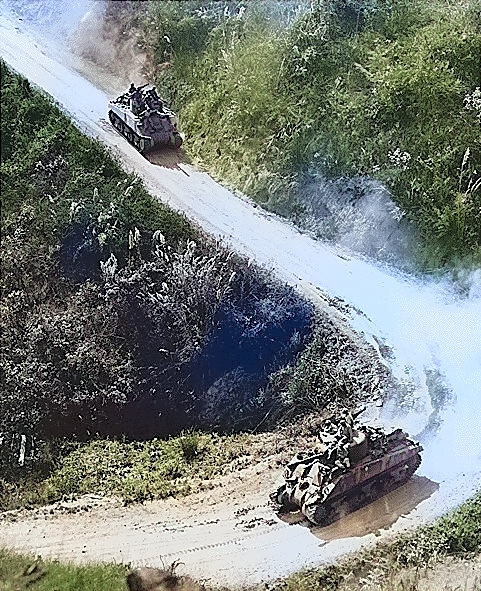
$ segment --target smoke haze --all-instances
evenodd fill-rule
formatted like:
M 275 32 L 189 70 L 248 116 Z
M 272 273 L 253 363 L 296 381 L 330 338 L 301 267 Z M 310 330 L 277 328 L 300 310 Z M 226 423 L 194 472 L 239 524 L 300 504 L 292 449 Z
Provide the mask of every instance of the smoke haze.
M 137 85 L 146 82 L 143 72 L 146 57 L 140 48 L 136 38 L 131 35 L 123 35 L 120 22 L 115 19 L 116 10 L 111 11 L 110 18 L 106 16 L 108 5 L 107 0 L 3 0 L 5 9 L 11 12 L 15 18 L 22 21 L 24 25 L 41 35 L 54 54 L 67 49 L 71 54 L 65 56 L 76 70 L 110 93 L 120 94 L 133 80 Z M 126 4 L 119 1 L 115 6 Z
M 392 200 L 388 190 L 381 183 L 366 177 L 358 177 L 350 179 L 327 180 L 320 175 L 315 175 L 306 181 L 300 191 L 299 201 L 304 210 L 300 217 L 300 224 L 317 237 L 340 245 L 350 250 L 378 261 L 386 262 L 404 269 L 412 269 L 414 265 L 416 234 L 403 217 L 402 213 Z

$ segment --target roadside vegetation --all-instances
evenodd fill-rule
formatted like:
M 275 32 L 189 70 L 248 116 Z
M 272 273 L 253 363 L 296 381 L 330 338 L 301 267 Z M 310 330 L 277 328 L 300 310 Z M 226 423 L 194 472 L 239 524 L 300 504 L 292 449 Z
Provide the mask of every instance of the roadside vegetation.
M 320 175 L 333 179 L 372 177 L 389 187 L 400 216 L 416 229 L 420 237 L 416 256 L 419 267 L 431 270 L 463 261 L 467 266 L 481 263 L 481 76 L 480 72 L 481 18 L 478 2 L 398 0 L 389 3 L 363 0 L 328 0 L 311 3 L 286 3 L 184 2 L 110 3 L 105 24 L 121 22 L 121 32 L 134 30 L 149 57 L 150 75 L 180 115 L 181 126 L 187 137 L 186 150 L 218 178 L 250 195 L 263 206 L 306 224 L 305 187 Z M 310 215 L 312 230 L 320 228 Z M 324 207 L 319 215 L 323 219 L 328 213 Z
M 77 566 L 70 564 L 63 564 L 56 561 L 44 561 L 37 557 L 20 555 L 0 548 L 0 590 L 5 591 L 122 591 L 127 591 L 126 578 L 127 568 L 123 565 L 99 565 Z
M 253 443 L 248 435 L 242 434 L 227 436 L 189 432 L 170 439 L 154 439 L 147 441 L 97 440 L 83 444 L 63 442 L 62 447 L 54 454 L 57 459 L 49 474 L 42 480 L 34 481 L 27 476 L 14 482 L 3 482 L 3 493 L 0 497 L 0 506 L 4 509 L 15 509 L 48 504 L 93 493 L 107 497 L 117 497 L 125 503 L 141 502 L 173 496 L 182 496 L 208 488 L 213 477 L 223 474 L 237 464 L 237 468 L 243 467 L 247 456 L 251 457 L 250 447 Z M 244 464 L 239 458 L 244 457 Z
M 291 360 L 303 347 L 313 320 L 312 307 L 286 287 L 272 281 L 263 271 L 237 257 L 193 228 L 185 219 L 151 199 L 137 178 L 125 174 L 100 145 L 81 135 L 62 113 L 46 98 L 2 64 L 2 387 L 0 399 L 1 467 L 1 492 L 35 469 L 49 473 L 63 447 L 53 442 L 65 439 L 86 442 L 104 437 L 126 437 L 137 440 L 175 435 L 188 428 L 240 430 L 255 426 L 274 402 L 258 394 L 272 372 Z

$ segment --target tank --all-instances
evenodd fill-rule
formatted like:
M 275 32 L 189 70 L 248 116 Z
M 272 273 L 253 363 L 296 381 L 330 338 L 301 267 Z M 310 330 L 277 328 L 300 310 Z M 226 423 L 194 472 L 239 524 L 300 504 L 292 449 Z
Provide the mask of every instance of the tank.
M 177 118 L 174 112 L 170 110 L 159 96 L 154 86 L 147 84 L 136 88 L 133 82 L 128 91 L 109 103 L 109 120 L 118 132 L 122 135 L 140 152 L 144 154 L 157 146 L 168 146 L 178 149 L 182 144 L 182 138 L 177 129 Z
M 320 444 L 317 448 L 296 455 L 287 465 L 284 475 L 284 482 L 270 498 L 281 511 L 300 509 L 310 522 L 319 525 L 327 525 L 369 503 L 400 486 L 409 480 L 421 463 L 422 446 L 411 439 L 400 428 L 388 433 L 377 427 L 356 425 L 351 414 L 346 412 L 337 420 L 329 419 L 324 422 L 319 434 Z

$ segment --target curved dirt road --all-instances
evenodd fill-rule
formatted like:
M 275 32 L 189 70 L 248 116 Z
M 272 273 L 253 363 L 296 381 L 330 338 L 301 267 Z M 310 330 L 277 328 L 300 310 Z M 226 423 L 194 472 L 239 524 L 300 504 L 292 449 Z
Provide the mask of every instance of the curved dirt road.
M 382 536 L 422 522 L 439 511 L 438 485 L 423 477 L 416 476 L 403 487 L 326 528 L 310 527 L 299 513 L 280 519 L 269 506 L 267 500 L 278 472 L 269 469 L 266 462 L 221 480 L 213 490 L 193 495 L 183 499 L 147 503 L 141 506 L 123 507 L 121 503 L 87 496 L 71 503 L 61 503 L 29 513 L 4 515 L 0 522 L 0 545 L 25 549 L 44 556 L 79 562 L 101 560 L 155 566 L 168 565 L 175 561 L 182 562 L 179 572 L 213 584 L 236 586 L 266 582 L 308 566 L 328 562 L 345 553 L 376 542 Z M 452 489 L 455 496 L 460 492 Z
M 406 278 L 314 241 L 288 223 L 255 207 L 250 201 L 235 196 L 187 163 L 162 160 L 160 164 L 148 162 L 121 138 L 105 119 L 108 96 L 66 65 L 65 56 L 50 54 L 18 24 L 0 15 L 0 54 L 6 62 L 54 97 L 84 131 L 100 139 L 118 155 L 127 169 L 137 171 L 153 195 L 177 209 L 248 257 L 274 270 L 278 276 L 323 306 L 329 305 L 324 293 L 341 298 L 361 312 L 352 311 L 348 323 L 372 342 L 373 333 L 387 342 L 395 351 L 394 371 L 401 377 L 416 378 L 433 362 L 447 376 L 458 397 L 458 404 L 446 413 L 446 428 L 425 443 L 426 451 L 419 475 L 399 490 L 329 528 L 309 529 L 304 522 L 291 524 L 278 518 L 265 503 L 279 473 L 265 462 L 222 482 L 209 493 L 178 501 L 169 500 L 126 509 L 119 504 L 92 499 L 78 502 L 95 506 L 88 511 L 69 513 L 58 507 L 14 520 L 8 515 L 1 519 L 0 544 L 42 554 L 75 560 L 110 560 L 155 565 L 180 560 L 189 574 L 218 584 L 251 584 L 274 579 L 307 565 L 320 564 L 376 540 L 382 535 L 423 522 L 458 504 L 481 485 L 481 448 L 472 444 L 481 429 L 481 417 L 472 416 L 469 398 L 463 393 L 475 393 L 480 382 L 481 345 L 474 320 L 479 300 L 460 303 L 450 302 L 441 286 L 421 286 Z M 412 412 L 392 420 L 414 433 L 421 431 L 431 410 L 421 378 Z M 457 323 L 457 334 L 451 333 L 450 318 Z M 457 437 L 451 436 L 455 425 Z

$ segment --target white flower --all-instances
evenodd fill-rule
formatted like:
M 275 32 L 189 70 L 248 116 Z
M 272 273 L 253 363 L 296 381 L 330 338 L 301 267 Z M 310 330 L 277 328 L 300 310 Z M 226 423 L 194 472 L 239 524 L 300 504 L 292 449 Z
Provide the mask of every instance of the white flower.
M 464 105 L 467 110 L 472 110 L 476 111 L 479 119 L 481 119 L 481 87 L 476 87 L 471 94 L 467 94 L 464 99 Z
M 403 170 L 407 170 L 408 166 L 411 156 L 408 152 L 404 152 L 397 148 L 393 151 L 388 151 L 388 157 L 390 161 L 393 165 L 395 167 L 401 168 Z

